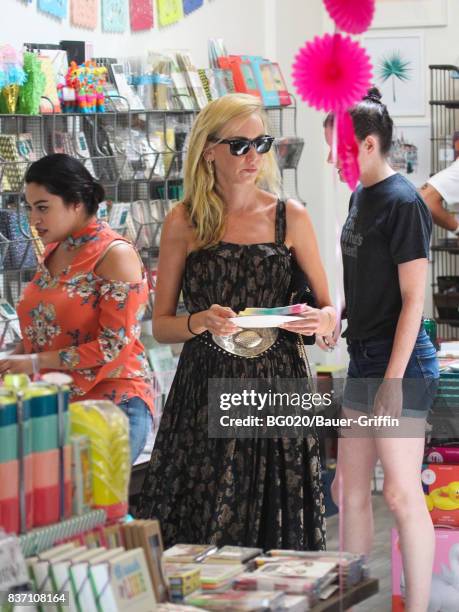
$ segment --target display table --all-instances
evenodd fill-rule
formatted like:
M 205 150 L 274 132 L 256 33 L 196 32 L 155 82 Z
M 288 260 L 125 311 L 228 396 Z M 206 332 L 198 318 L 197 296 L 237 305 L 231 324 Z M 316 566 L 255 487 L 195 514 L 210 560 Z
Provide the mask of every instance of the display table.
M 378 593 L 379 589 L 379 580 L 372 578 L 370 578 L 345 591 L 341 597 L 339 593 L 332 596 L 328 599 L 311 608 L 310 612 L 340 612 L 369 598 Z

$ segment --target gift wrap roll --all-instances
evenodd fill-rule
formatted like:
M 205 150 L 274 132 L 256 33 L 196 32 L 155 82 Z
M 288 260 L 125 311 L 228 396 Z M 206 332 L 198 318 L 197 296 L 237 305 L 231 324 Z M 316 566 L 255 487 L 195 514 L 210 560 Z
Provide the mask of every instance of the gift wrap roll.
M 27 401 L 22 402 L 22 424 L 18 423 L 18 409 L 17 396 L 14 391 L 3 388 L 0 393 L 0 526 L 7 532 L 19 533 L 21 529 L 20 486 L 20 477 L 22 468 L 22 489 L 24 493 L 25 507 L 24 527 L 29 530 L 33 524 L 32 465 L 31 449 L 32 445 L 30 405 Z
M 68 518 L 71 514 L 71 456 L 69 436 L 68 391 L 64 391 L 65 397 L 63 417 L 64 435 L 64 482 L 60 482 L 60 463 L 58 415 L 58 388 L 50 384 L 40 382 L 29 384 L 24 393 L 29 403 L 32 420 L 32 458 L 33 480 L 33 526 L 42 526 L 57 522 L 62 518 Z M 64 497 L 64 516 L 60 517 L 60 500 L 61 490 Z

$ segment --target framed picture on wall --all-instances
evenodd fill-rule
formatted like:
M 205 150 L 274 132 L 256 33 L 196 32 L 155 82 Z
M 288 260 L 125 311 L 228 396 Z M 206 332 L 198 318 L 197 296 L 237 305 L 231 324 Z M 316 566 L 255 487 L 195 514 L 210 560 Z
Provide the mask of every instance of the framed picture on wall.
M 370 29 L 421 27 L 433 27 L 446 26 L 448 22 L 447 0 L 376 0 L 376 6 L 375 15 Z
M 425 91 L 425 75 L 427 71 L 424 62 L 424 38 L 422 32 L 395 32 L 393 33 L 370 33 L 362 37 L 362 43 L 369 53 L 373 67 L 373 82 L 380 90 L 383 96 L 383 100 L 392 116 L 425 116 L 426 112 Z
M 430 131 L 430 125 L 426 123 L 414 125 L 406 124 L 398 124 L 394 126 L 393 142 L 389 158 L 389 162 L 392 168 L 404 176 L 409 180 L 417 187 L 422 186 L 427 180 L 430 174 L 430 158 L 431 154 Z

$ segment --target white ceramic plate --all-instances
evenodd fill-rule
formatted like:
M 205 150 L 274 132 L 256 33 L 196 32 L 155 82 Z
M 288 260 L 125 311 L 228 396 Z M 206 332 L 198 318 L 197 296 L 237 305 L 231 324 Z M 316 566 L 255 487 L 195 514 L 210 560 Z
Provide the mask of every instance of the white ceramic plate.
M 282 324 L 303 319 L 298 316 L 276 315 L 248 315 L 250 316 L 234 317 L 229 320 L 240 328 L 268 328 L 277 327 Z

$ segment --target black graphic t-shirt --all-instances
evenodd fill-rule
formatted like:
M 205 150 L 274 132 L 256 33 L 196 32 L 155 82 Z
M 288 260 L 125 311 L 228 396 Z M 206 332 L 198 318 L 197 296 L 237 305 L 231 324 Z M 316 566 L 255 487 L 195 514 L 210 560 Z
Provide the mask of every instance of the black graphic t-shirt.
M 395 174 L 370 187 L 358 187 L 351 197 L 348 217 L 344 225 L 341 237 L 344 273 L 344 287 L 348 327 L 343 335 L 352 340 L 388 337 L 394 336 L 402 305 L 397 266 L 408 261 L 428 257 L 432 223 L 430 211 L 411 183 L 399 174 Z

